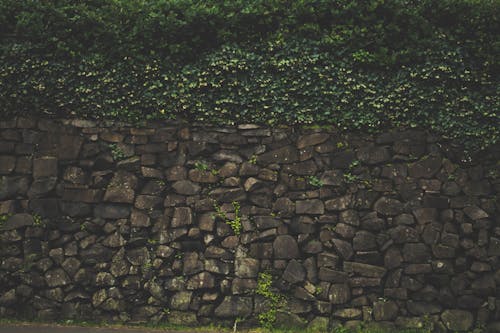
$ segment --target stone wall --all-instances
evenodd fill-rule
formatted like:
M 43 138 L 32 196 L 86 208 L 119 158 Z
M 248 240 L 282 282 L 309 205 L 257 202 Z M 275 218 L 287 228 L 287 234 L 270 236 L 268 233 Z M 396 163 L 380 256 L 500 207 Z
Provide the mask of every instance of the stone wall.
M 97 320 L 133 322 L 162 320 L 192 325 L 240 320 L 249 325 L 259 325 L 258 318 L 296 325 L 332 326 L 340 322 L 354 327 L 363 320 L 407 327 L 433 326 L 438 330 L 466 330 L 487 325 L 498 329 L 500 318 L 500 280 L 499 149 L 483 153 L 476 163 L 463 159 L 460 148 L 433 135 L 415 130 L 392 131 L 379 135 L 344 133 L 329 129 L 265 128 L 247 124 L 233 128 L 204 127 L 196 124 L 157 123 L 135 127 L 106 121 L 19 119 L 0 122 L 0 317 Z M 272 276 L 271 287 L 264 280 Z

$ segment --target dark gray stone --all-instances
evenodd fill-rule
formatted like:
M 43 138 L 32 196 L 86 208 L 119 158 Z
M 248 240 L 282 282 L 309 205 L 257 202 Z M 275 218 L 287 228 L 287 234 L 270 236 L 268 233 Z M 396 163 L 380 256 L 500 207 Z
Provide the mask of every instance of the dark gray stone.
M 128 218 L 130 214 L 130 207 L 126 206 L 111 204 L 98 204 L 94 209 L 94 216 L 106 219 L 117 219 Z
M 403 251 L 403 257 L 406 262 L 413 263 L 426 263 L 431 258 L 429 248 L 425 244 L 421 243 L 408 243 L 404 244 Z
M 329 301 L 333 304 L 339 305 L 340 304 L 344 304 L 348 302 L 351 298 L 351 294 L 350 287 L 346 284 L 338 284 L 333 283 L 330 287 L 328 294 Z
M 317 199 L 313 199 L 311 200 L 302 200 L 296 201 L 295 205 L 297 214 L 302 214 L 319 215 L 324 213 L 324 205 L 322 201 Z
M 287 266 L 283 274 L 282 278 L 286 281 L 292 284 L 300 283 L 303 282 L 306 276 L 306 272 L 302 264 L 300 263 L 296 260 L 291 260 Z
M 445 310 L 441 315 L 441 319 L 445 325 L 449 330 L 456 331 L 467 331 L 471 329 L 474 321 L 474 318 L 472 313 L 468 311 L 460 310 Z
M 381 198 L 375 202 L 374 206 L 374 210 L 380 214 L 387 216 L 395 216 L 400 214 L 403 213 L 404 209 L 404 204 L 402 203 L 398 200 L 390 198 L 384 197 Z
M 6 223 L 0 224 L 0 230 L 8 231 L 9 230 L 19 229 L 27 226 L 31 226 L 34 224 L 34 220 L 31 214 L 22 213 L 20 214 L 16 214 L 7 219 Z
M 214 315 L 217 317 L 230 318 L 241 317 L 245 317 L 250 316 L 253 310 L 253 302 L 251 297 L 226 296 L 220 305 L 215 308 Z
M 188 180 L 182 180 L 175 182 L 172 186 L 176 193 L 183 195 L 194 195 L 198 193 L 201 189 L 201 187 L 195 183 L 192 182 Z
M 298 155 L 299 157 L 298 150 L 294 147 L 290 146 L 287 146 L 262 154 L 257 157 L 257 163 L 264 165 L 268 165 L 272 163 L 285 163 L 283 164 L 293 163 L 298 161 Z
M 274 258 L 278 259 L 290 259 L 299 258 L 299 251 L 298 247 L 297 242 L 292 236 L 288 235 L 278 235 L 273 243 Z

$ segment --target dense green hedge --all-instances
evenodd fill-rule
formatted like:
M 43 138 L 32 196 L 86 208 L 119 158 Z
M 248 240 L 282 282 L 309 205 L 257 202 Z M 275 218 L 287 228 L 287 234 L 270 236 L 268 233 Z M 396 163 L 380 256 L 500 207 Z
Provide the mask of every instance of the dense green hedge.
M 500 4 L 498 0 L 235 0 L 89 0 L 80 2 L 63 0 L 0 0 L 0 111 L 4 114 L 49 114 L 136 119 L 181 117 L 218 123 L 253 122 L 275 124 L 333 124 L 346 129 L 377 130 L 391 125 L 432 128 L 448 136 L 461 138 L 472 146 L 485 146 L 499 141 L 500 133 L 499 92 Z

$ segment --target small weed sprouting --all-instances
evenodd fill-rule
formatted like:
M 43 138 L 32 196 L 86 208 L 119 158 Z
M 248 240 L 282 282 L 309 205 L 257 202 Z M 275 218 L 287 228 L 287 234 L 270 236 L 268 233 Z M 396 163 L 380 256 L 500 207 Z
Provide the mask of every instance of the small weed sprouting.
M 254 165 L 257 164 L 257 156 L 254 154 L 253 154 L 248 161 L 249 163 Z
M 352 183 L 358 180 L 359 178 L 358 176 L 351 174 L 353 173 L 348 172 L 346 173 L 344 173 L 344 180 L 348 183 Z
M 196 170 L 198 170 L 204 172 L 209 172 L 213 175 L 216 176 L 219 174 L 219 170 L 211 168 L 210 168 L 208 164 L 203 161 L 196 161 L 194 165 Z
M 208 164 L 202 161 L 196 161 L 194 166 L 196 167 L 194 168 L 200 171 L 208 171 L 209 169 L 209 168 Z
M 0 227 L 13 215 L 11 214 L 0 214 Z
M 216 203 L 215 202 L 213 206 L 216 212 L 213 218 L 219 217 L 220 218 L 227 224 L 229 225 L 235 234 L 236 235 L 240 235 L 241 233 L 242 227 L 240 211 L 241 211 L 241 206 L 239 202 L 233 200 L 232 205 L 234 210 L 234 214 L 235 216 L 233 220 L 229 219 L 226 214 L 218 204 Z
M 319 188 L 323 186 L 324 184 L 318 177 L 314 176 L 308 176 L 307 179 L 308 184 L 312 186 L 317 187 Z
M 336 146 L 338 149 L 342 149 L 347 147 L 348 146 L 347 143 L 340 141 L 338 142 L 337 142 Z
M 111 154 L 114 160 L 117 161 L 122 160 L 125 158 L 125 154 L 123 150 L 116 144 L 109 144 L 108 146 L 110 149 Z
M 272 275 L 268 273 L 259 273 L 258 278 L 257 285 L 256 294 L 263 296 L 266 300 L 270 302 L 270 307 L 267 311 L 260 314 L 258 316 L 259 323 L 265 328 L 272 329 L 275 322 L 278 308 L 282 305 L 284 301 L 284 297 L 276 293 L 271 290 L 272 286 Z
M 355 160 L 351 162 L 349 166 L 350 171 L 351 170 L 356 167 L 360 165 L 360 161 L 359 160 Z
M 32 215 L 34 222 L 34 226 L 39 226 L 39 227 L 43 226 L 43 221 L 40 215 L 36 214 L 34 214 Z

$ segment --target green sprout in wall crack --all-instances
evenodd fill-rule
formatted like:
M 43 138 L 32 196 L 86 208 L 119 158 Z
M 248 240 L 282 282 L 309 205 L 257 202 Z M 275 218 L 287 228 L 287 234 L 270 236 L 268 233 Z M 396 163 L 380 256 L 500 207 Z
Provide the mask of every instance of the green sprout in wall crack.
M 257 285 L 256 294 L 263 296 L 271 304 L 268 310 L 258 315 L 258 319 L 260 324 L 267 329 L 271 329 L 276 321 L 277 312 L 278 308 L 282 305 L 284 301 L 284 297 L 276 293 L 271 290 L 272 286 L 272 275 L 268 273 L 259 273 L 258 278 Z
M 0 214 L 0 227 L 13 215 L 11 214 Z
M 41 216 L 37 214 L 33 214 L 32 216 L 34 221 L 34 226 L 43 226 L 43 221 Z
M 226 214 L 222 209 L 217 203 L 214 203 L 214 208 L 216 212 L 215 216 L 221 218 L 225 223 L 229 225 L 235 234 L 236 235 L 240 235 L 241 233 L 242 228 L 241 215 L 241 206 L 239 202 L 233 200 L 232 204 L 234 211 L 234 219 L 229 219 Z
M 323 186 L 324 184 L 318 177 L 314 176 L 308 176 L 307 179 L 308 184 L 312 186 L 317 187 L 319 188 Z
M 117 161 L 122 160 L 126 157 L 124 151 L 116 144 L 109 144 L 108 147 L 110 148 L 111 154 L 114 160 Z

